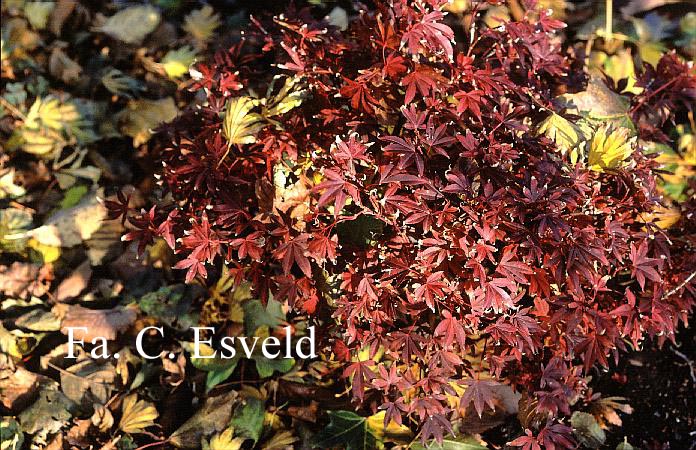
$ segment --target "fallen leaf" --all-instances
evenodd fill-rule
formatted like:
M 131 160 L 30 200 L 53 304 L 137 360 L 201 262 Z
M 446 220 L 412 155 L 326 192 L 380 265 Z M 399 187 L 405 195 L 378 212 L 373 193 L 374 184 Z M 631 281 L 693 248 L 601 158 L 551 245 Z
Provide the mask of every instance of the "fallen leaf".
M 219 434 L 213 436 L 208 444 L 208 450 L 239 450 L 245 440 L 244 438 L 234 438 L 234 428 L 227 428 L 226 430 Z
M 76 297 L 87 287 L 92 275 L 92 269 L 89 261 L 84 261 L 66 278 L 59 284 L 54 293 L 54 299 L 58 302 L 64 302 Z
M 26 433 L 32 435 L 40 431 L 47 434 L 57 433 L 72 417 L 71 411 L 73 408 L 73 404 L 63 393 L 56 390 L 54 385 L 44 387 L 39 393 L 38 399 L 18 416 L 22 429 Z
M 588 165 L 591 170 L 602 172 L 608 169 L 614 169 L 623 165 L 625 160 L 629 158 L 633 151 L 635 143 L 635 138 L 629 137 L 629 130 L 624 128 L 613 129 L 607 125 L 597 130 L 590 143 L 590 148 L 588 158 Z
M 198 411 L 169 437 L 169 442 L 178 448 L 200 448 L 201 438 L 221 432 L 227 427 L 232 413 L 232 408 L 237 402 L 238 393 L 235 391 L 230 391 L 219 396 L 208 398 L 202 408 Z
M 244 400 L 235 410 L 230 423 L 235 429 L 238 435 L 251 439 L 256 443 L 260 436 L 263 426 L 265 409 L 264 406 L 264 401 L 253 397 L 249 397 Z
M 7 364 L 0 362 L 0 390 L 2 394 L 0 397 L 0 404 L 11 411 L 17 411 L 26 407 L 36 397 L 36 390 L 39 384 L 40 377 L 20 366 L 14 367 L 7 367 Z
M 134 323 L 137 316 L 135 309 L 128 307 L 117 307 L 110 309 L 97 310 L 85 308 L 78 305 L 66 305 L 62 304 L 55 307 L 59 314 L 64 311 L 61 326 L 61 332 L 67 336 L 69 327 L 86 327 L 87 331 L 76 329 L 74 332 L 75 339 L 81 339 L 88 342 L 97 337 L 103 337 L 109 340 L 114 340 L 119 332 L 124 331 Z
M 133 138 L 133 145 L 136 147 L 148 141 L 153 133 L 152 130 L 162 123 L 168 122 L 174 119 L 178 115 L 178 110 L 172 97 L 168 97 L 158 100 L 148 100 L 144 99 L 136 100 L 131 100 L 126 108 L 117 115 L 117 121 L 120 125 L 120 129 L 124 134 Z
M 63 51 L 64 46 L 68 44 L 63 42 L 63 46 L 59 45 L 54 46 L 54 47 L 49 58 L 49 72 L 55 77 L 68 84 L 72 84 L 76 83 L 80 80 L 83 68 Z
M 147 428 L 155 425 L 154 421 L 159 415 L 157 410 L 152 403 L 142 400 L 138 400 L 137 394 L 130 394 L 123 399 L 122 408 L 122 416 L 119 424 L 119 428 L 126 433 L 142 433 Z
M 183 28 L 196 42 L 197 46 L 202 47 L 212 36 L 217 27 L 219 27 L 221 23 L 219 14 L 215 13 L 212 7 L 208 5 L 204 5 L 201 9 L 191 11 L 185 18 Z
M 137 44 L 141 43 L 143 39 L 157 27 L 160 22 L 161 18 L 159 11 L 154 7 L 150 5 L 140 5 L 128 7 L 122 10 L 107 19 L 103 25 L 95 27 L 94 31 L 102 32 L 126 43 L 131 44 Z
M 103 405 L 108 402 L 114 388 L 114 382 L 116 377 L 115 368 L 111 363 L 105 363 L 101 364 L 91 359 L 87 359 L 76 364 L 60 372 L 61 378 L 61 389 L 66 396 L 75 403 L 89 408 L 95 401 Z
M 8 297 L 27 298 L 33 296 L 39 297 L 43 295 L 48 291 L 52 277 L 52 272 L 51 267 L 19 262 L 14 262 L 9 267 L 0 265 L 0 292 Z

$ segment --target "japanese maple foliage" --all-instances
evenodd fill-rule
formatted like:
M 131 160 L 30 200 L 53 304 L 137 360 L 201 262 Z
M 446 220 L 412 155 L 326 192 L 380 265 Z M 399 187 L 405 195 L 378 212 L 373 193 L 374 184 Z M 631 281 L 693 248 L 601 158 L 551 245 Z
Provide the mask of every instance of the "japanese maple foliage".
M 682 219 L 668 230 L 661 230 L 647 217 L 662 201 L 656 189 L 657 162 L 637 147 L 622 167 L 595 172 L 582 160 L 575 162 L 552 141 L 536 133 L 536 126 L 552 112 L 563 113 L 552 100 L 560 93 L 582 91 L 577 74 L 569 75 L 572 60 L 556 34 L 565 25 L 543 13 L 491 30 L 476 21 L 470 30 L 454 30 L 446 20 L 443 0 L 382 2 L 362 13 L 343 31 L 311 16 L 309 11 L 290 9 L 281 17 L 256 21 L 239 45 L 196 67 L 194 89 L 205 92 L 205 102 L 186 111 L 164 129 L 169 145 L 161 153 L 163 202 L 128 219 L 135 228 L 126 238 L 146 244 L 161 235 L 182 259 L 175 267 L 186 270 L 186 281 L 205 278 L 211 268 L 227 264 L 238 283 L 249 282 L 258 298 L 276 297 L 309 314 L 330 313 L 335 320 L 323 323 L 335 354 L 346 362 L 343 376 L 351 380 L 353 397 L 368 408 L 386 410 L 385 420 L 421 427 L 423 440 L 453 431 L 450 424 L 471 407 L 479 414 L 494 406 L 494 384 L 506 382 L 525 392 L 530 410 L 527 432 L 515 444 L 564 448 L 573 444 L 563 418 L 585 386 L 584 376 L 595 365 L 607 366 L 609 357 L 649 335 L 669 339 L 694 306 L 694 280 L 688 280 L 694 267 L 694 202 L 681 205 Z M 696 79 L 675 55 L 667 55 L 656 69 L 644 70 L 638 82 L 647 89 L 633 99 L 631 114 L 641 136 L 661 136 L 665 122 L 694 104 Z M 253 98 L 254 109 L 230 120 L 234 130 L 224 130 L 231 98 Z M 123 207 L 113 203 L 113 217 L 125 214 Z M 369 359 L 355 357 L 364 347 L 369 349 Z M 656 122 L 654 112 L 667 114 Z

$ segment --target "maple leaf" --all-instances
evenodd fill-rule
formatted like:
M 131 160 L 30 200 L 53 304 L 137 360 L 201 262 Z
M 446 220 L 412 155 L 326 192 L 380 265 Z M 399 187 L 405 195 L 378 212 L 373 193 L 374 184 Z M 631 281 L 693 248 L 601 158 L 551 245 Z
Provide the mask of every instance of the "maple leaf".
M 244 259 L 247 255 L 251 257 L 251 259 L 259 261 L 263 253 L 263 247 L 265 244 L 265 239 L 262 232 L 256 231 L 245 237 L 232 240 L 230 244 L 232 248 L 237 249 L 239 259 Z
M 396 53 L 390 53 L 386 58 L 382 69 L 382 73 L 384 77 L 396 78 L 408 70 L 405 59 L 400 55 Z
M 331 169 L 325 169 L 323 175 L 328 178 L 314 188 L 315 191 L 324 191 L 318 201 L 317 206 L 320 208 L 332 201 L 334 202 L 334 216 L 337 217 L 345 205 L 349 195 L 356 203 L 360 204 L 360 195 L 357 187 L 351 183 L 345 180 L 341 174 Z
M 537 440 L 537 437 L 535 437 L 530 429 L 525 429 L 525 436 L 519 437 L 508 443 L 508 445 L 518 447 L 522 447 L 522 450 L 542 450 Z
M 424 97 L 428 97 L 431 92 L 437 92 L 440 84 L 447 81 L 444 77 L 428 67 L 418 66 L 415 71 L 408 74 L 401 80 L 401 84 L 407 87 L 404 100 L 404 104 L 410 104 L 414 98 L 417 91 Z
M 473 402 L 477 414 L 481 417 L 486 404 L 490 409 L 495 410 L 495 406 L 497 397 L 494 388 L 498 383 L 489 380 L 471 379 L 460 380 L 459 384 L 467 386 L 460 400 L 460 408 L 465 409 Z
M 357 361 L 352 363 L 345 368 L 343 373 L 343 377 L 346 378 L 352 377 L 352 388 L 353 397 L 362 401 L 364 397 L 364 391 L 366 384 L 372 381 L 376 376 L 374 372 L 369 368 L 375 365 L 374 360 L 369 360 L 365 361 Z
M 445 272 L 439 271 L 429 275 L 424 283 L 416 288 L 414 295 L 416 301 L 424 301 L 428 307 L 434 310 L 434 304 L 437 297 L 443 297 L 448 287 L 447 283 L 443 280 Z
M 363 111 L 367 113 L 373 113 L 373 106 L 380 104 L 372 94 L 365 81 L 362 80 L 358 81 L 354 81 L 344 77 L 345 85 L 341 88 L 340 93 L 342 97 L 350 98 L 350 104 L 354 109 Z
M 402 44 L 406 44 L 410 52 L 415 54 L 422 50 L 426 50 L 423 45 L 424 42 L 435 51 L 443 51 L 449 60 L 453 60 L 453 51 L 452 42 L 454 38 L 454 31 L 448 26 L 440 22 L 444 17 L 444 13 L 440 11 L 436 10 L 427 13 L 422 17 L 421 21 L 416 23 L 406 32 L 402 35 Z
M 443 310 L 442 315 L 444 318 L 437 326 L 434 333 L 435 337 L 444 336 L 444 348 L 448 348 L 455 340 L 463 350 L 465 345 L 466 333 L 460 321 L 454 317 L 452 315 L 448 310 Z
M 282 264 L 284 275 L 289 275 L 292 265 L 296 263 L 306 277 L 311 278 L 312 274 L 309 260 L 307 256 L 307 242 L 310 236 L 309 234 L 303 233 L 293 238 L 279 246 L 273 255 L 278 259 L 282 259 Z
M 471 91 L 460 91 L 454 94 L 454 96 L 458 101 L 456 110 L 459 115 L 468 110 L 481 122 L 481 111 L 480 107 L 482 102 L 481 98 L 485 93 L 481 90 L 476 89 Z
M 663 261 L 659 259 L 647 257 L 648 248 L 646 243 L 643 241 L 636 247 L 634 243 L 631 243 L 630 250 L 630 258 L 633 264 L 631 273 L 637 280 L 642 290 L 644 290 L 646 278 L 656 282 L 660 282 L 661 278 L 656 269 L 661 269 Z
M 535 273 L 528 265 L 522 262 L 512 260 L 515 256 L 517 248 L 513 245 L 504 247 L 501 259 L 496 268 L 496 272 L 512 281 L 524 284 L 529 283 L 525 275 L 531 275 Z
M 388 152 L 393 152 L 399 155 L 399 160 L 398 167 L 401 169 L 408 167 L 415 163 L 419 176 L 423 175 L 425 167 L 424 159 L 421 151 L 407 138 L 407 140 L 396 136 L 385 136 L 380 139 L 391 143 L 384 147 L 384 150 Z

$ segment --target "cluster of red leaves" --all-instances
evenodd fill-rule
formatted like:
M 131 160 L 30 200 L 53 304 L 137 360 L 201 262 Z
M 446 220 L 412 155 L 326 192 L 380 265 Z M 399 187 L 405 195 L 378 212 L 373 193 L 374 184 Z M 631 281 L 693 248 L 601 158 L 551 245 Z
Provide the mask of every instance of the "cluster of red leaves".
M 225 261 L 238 282 L 247 281 L 262 300 L 271 295 L 309 313 L 332 312 L 336 322 L 325 331 L 335 337 L 334 352 L 346 361 L 345 377 L 351 377 L 353 396 L 370 407 L 387 409 L 386 420 L 421 424 L 423 438 L 440 437 L 469 405 L 479 413 L 494 405 L 492 384 L 501 381 L 515 385 L 533 397 L 538 429 L 519 439 L 518 445 L 570 446 L 569 428 L 559 422 L 584 386 L 583 376 L 596 364 L 607 366 L 609 356 L 650 334 L 669 339 L 694 305 L 694 282 L 681 286 L 696 265 L 693 251 L 694 203 L 681 205 L 683 219 L 666 233 L 644 219 L 660 201 L 656 189 L 656 161 L 636 150 L 631 170 L 592 172 L 583 163 L 573 164 L 547 138 L 535 136 L 534 126 L 555 109 L 552 98 L 560 92 L 583 88 L 570 85 L 569 64 L 555 33 L 564 26 L 543 13 L 493 30 L 477 25 L 458 44 L 437 0 L 385 2 L 362 14 L 343 32 L 296 9 L 252 28 L 243 42 L 199 68 L 195 88 L 205 90 L 207 102 L 187 111 L 165 129 L 171 144 L 162 152 L 164 197 L 160 205 L 129 219 L 138 228 L 126 237 L 145 244 L 160 235 L 183 257 L 177 268 L 188 269 L 188 281 Z M 266 91 L 275 74 L 298 78 L 310 95 L 301 105 L 267 123 L 254 144 L 228 145 L 222 131 L 222 118 L 228 98 Z M 645 92 L 634 99 L 633 116 L 638 124 L 658 101 L 660 112 L 668 108 L 672 117 L 693 102 L 696 80 L 676 57 L 666 56 L 657 68 L 640 75 Z M 350 360 L 364 347 L 384 352 L 380 362 Z M 281 188 L 296 188 L 294 201 L 280 201 Z M 279 186 L 273 175 L 278 168 L 286 168 L 285 186 Z M 657 134 L 660 127 L 640 127 L 641 132 Z M 453 407 L 447 395 L 461 397 L 461 404 Z M 114 203 L 114 217 L 125 212 Z

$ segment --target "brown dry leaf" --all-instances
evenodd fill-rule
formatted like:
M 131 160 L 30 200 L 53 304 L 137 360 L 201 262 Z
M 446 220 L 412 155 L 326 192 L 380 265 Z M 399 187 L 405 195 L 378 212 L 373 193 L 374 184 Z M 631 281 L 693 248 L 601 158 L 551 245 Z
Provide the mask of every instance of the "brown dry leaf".
M 93 235 L 100 227 L 106 215 L 106 208 L 97 200 L 97 192 L 86 196 L 76 206 L 60 210 L 49 217 L 43 226 L 21 233 L 5 236 L 5 239 L 20 239 L 32 237 L 39 243 L 47 246 L 58 247 L 70 247 L 78 245 Z
M 622 421 L 618 413 L 619 412 L 626 414 L 632 414 L 633 410 L 631 406 L 627 402 L 626 404 L 627 399 L 623 397 L 611 396 L 613 397 L 601 397 L 590 404 L 590 412 L 602 429 L 608 429 L 610 425 L 618 426 L 622 426 Z
M 54 293 L 54 297 L 57 302 L 63 302 L 76 297 L 87 287 L 92 275 L 92 269 L 89 261 L 84 261 L 66 278 L 61 282 Z
M 179 448 L 199 448 L 201 439 L 207 435 L 211 435 L 221 432 L 227 427 L 232 413 L 232 409 L 236 402 L 238 394 L 235 390 L 216 397 L 208 398 L 201 409 L 170 436 L 169 441 L 175 446 Z
M 128 307 L 118 307 L 110 309 L 100 310 L 90 309 L 77 305 L 69 305 L 59 304 L 54 309 L 58 315 L 63 317 L 61 325 L 61 332 L 66 335 L 68 334 L 68 327 L 86 327 L 87 331 L 78 329 L 74 330 L 74 335 L 76 339 L 81 339 L 87 342 L 97 337 L 103 337 L 109 340 L 114 340 L 119 332 L 124 331 L 136 321 L 137 314 L 135 309 Z
M 60 79 L 67 84 L 73 84 L 79 81 L 83 70 L 81 66 L 67 55 L 63 50 L 68 44 L 64 42 L 60 42 L 53 49 L 49 58 L 49 72 L 55 77 Z
M 43 295 L 48 291 L 52 277 L 52 267 L 48 265 L 42 267 L 34 264 L 18 262 L 14 262 L 10 267 L 0 265 L 0 292 L 8 297 L 27 298 L 31 296 L 39 297 Z
M 61 389 L 68 398 L 78 404 L 88 406 L 92 404 L 96 401 L 103 404 L 109 401 L 113 389 L 113 385 L 116 377 L 115 368 L 112 364 L 108 363 L 100 364 L 91 359 L 87 359 L 78 363 L 61 372 Z
M 34 399 L 38 385 L 40 380 L 39 376 L 21 367 L 14 367 L 9 365 L 9 359 L 4 363 L 0 360 L 0 392 L 3 392 L 0 396 L 0 404 L 11 411 L 18 411 L 25 407 Z
M 178 357 L 176 361 L 173 361 L 168 358 L 163 358 L 162 361 L 163 367 L 165 371 L 172 374 L 164 379 L 172 386 L 177 386 L 183 382 L 185 377 L 186 358 L 182 352 Z
M 114 423 L 114 419 L 112 414 L 110 410 L 104 406 L 99 404 L 93 404 L 94 412 L 90 419 L 93 425 L 97 427 L 102 433 L 106 433 L 112 428 Z
M 90 437 L 88 436 L 90 428 L 93 425 L 89 419 L 77 419 L 72 427 L 68 431 L 66 435 L 66 439 L 69 445 L 79 448 L 89 448 L 91 443 Z
M 58 0 L 50 16 L 48 28 L 53 33 L 58 36 L 60 36 L 63 25 L 67 18 L 70 17 L 78 3 L 77 0 Z

